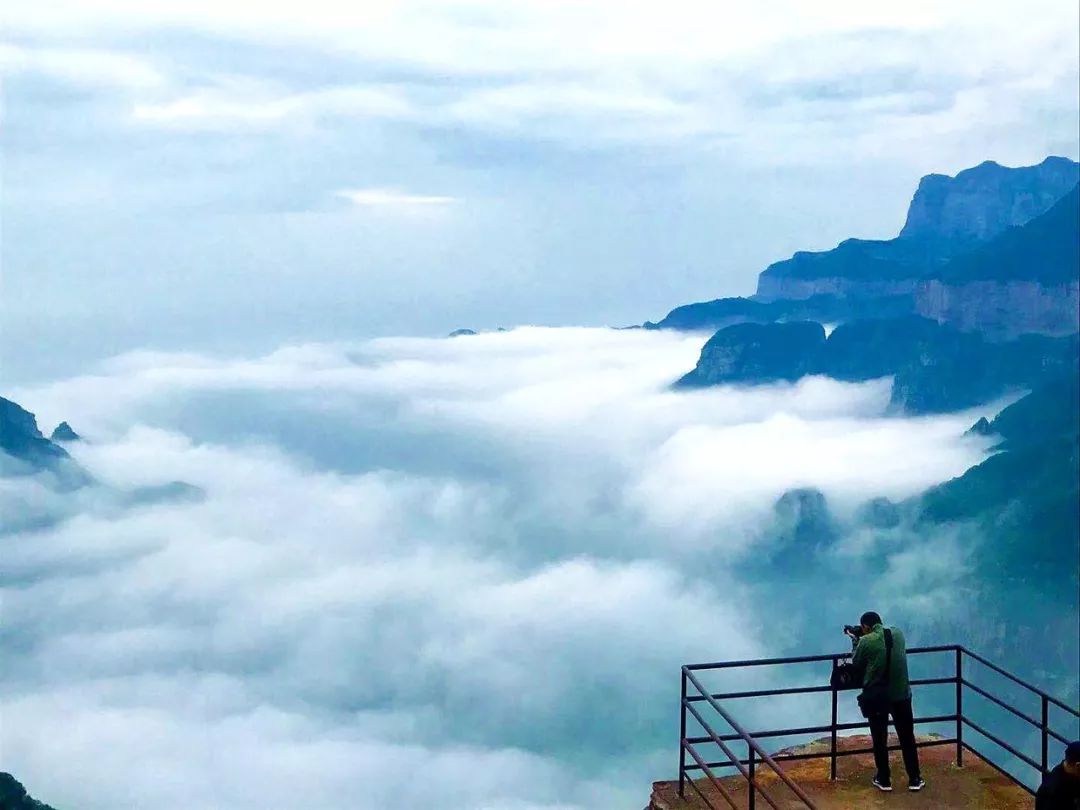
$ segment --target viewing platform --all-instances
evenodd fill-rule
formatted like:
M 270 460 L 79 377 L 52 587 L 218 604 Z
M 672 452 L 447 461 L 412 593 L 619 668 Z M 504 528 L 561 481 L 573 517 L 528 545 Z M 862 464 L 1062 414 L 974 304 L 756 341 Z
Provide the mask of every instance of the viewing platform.
M 859 689 L 841 666 L 851 653 L 691 664 L 681 667 L 681 708 L 677 780 L 655 782 L 648 810 L 759 810 L 825 810 L 874 807 L 1006 810 L 1034 807 L 1034 789 L 1058 760 L 1065 744 L 1080 735 L 1080 709 L 1026 682 L 982 656 L 958 644 L 908 649 L 916 676 L 909 679 L 919 706 L 938 712 L 914 717 L 921 769 L 927 786 L 919 792 L 909 792 L 894 735 L 889 735 L 894 789 L 886 794 L 871 784 L 875 769 L 866 719 L 849 722 L 841 718 L 840 694 Z M 755 713 L 769 727 L 748 732 L 734 716 L 736 704 L 763 697 L 774 710 Z M 791 685 L 774 677 L 778 668 L 802 670 L 809 684 Z M 784 718 L 798 717 L 806 724 L 796 727 L 780 727 Z M 756 685 L 752 690 L 730 691 L 732 685 Z
M 830 764 L 827 758 L 782 763 L 783 771 L 804 790 L 819 810 L 850 810 L 854 808 L 911 808 L 949 810 L 1031 810 L 1034 803 L 1030 793 L 1002 774 L 975 753 L 966 757 L 963 769 L 955 766 L 953 750 L 947 746 L 920 748 L 920 763 L 927 786 L 919 793 L 908 793 L 901 763 L 894 761 L 893 792 L 885 795 L 871 786 L 870 781 L 875 771 L 872 754 L 857 754 L 839 759 L 836 781 L 830 780 Z M 685 790 L 685 799 L 678 796 L 678 780 L 655 782 L 647 810 L 709 810 L 713 807 L 730 807 L 721 794 L 705 777 L 695 782 L 708 800 L 692 789 Z M 760 785 L 773 792 L 781 809 L 804 810 L 806 805 L 787 791 L 774 774 L 766 771 L 760 774 Z M 738 810 L 749 810 L 747 782 L 741 775 L 721 779 L 735 799 Z M 784 750 L 779 755 L 817 753 L 829 756 L 831 739 L 825 738 L 806 745 Z M 839 737 L 838 747 L 841 751 L 870 748 L 869 736 Z M 934 742 L 933 738 L 920 736 L 920 742 Z M 768 806 L 759 797 L 758 806 Z

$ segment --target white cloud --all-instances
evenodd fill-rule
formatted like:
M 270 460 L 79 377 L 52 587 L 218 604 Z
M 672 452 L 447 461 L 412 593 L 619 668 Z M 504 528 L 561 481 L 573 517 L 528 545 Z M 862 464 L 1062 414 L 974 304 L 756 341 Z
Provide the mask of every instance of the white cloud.
M 962 92 L 981 98 L 982 119 L 1026 115 L 1033 106 L 1075 111 L 1075 98 L 1061 98 L 1053 79 L 1075 76 L 1077 13 L 1067 4 L 1046 1 L 1036 10 L 1003 3 L 910 3 L 890 8 L 855 2 L 833 3 L 827 9 L 781 0 L 739 10 L 695 0 L 661 6 L 640 2 L 526 2 L 503 7 L 481 2 L 344 3 L 326 0 L 300 6 L 270 3 L 135 3 L 113 0 L 93 4 L 61 2 L 42 9 L 28 6 L 10 14 L 9 28 L 44 40 L 96 42 L 118 36 L 193 31 L 268 48 L 298 48 L 344 64 L 399 76 L 393 88 L 334 82 L 300 90 L 275 84 L 254 67 L 246 77 L 222 76 L 195 63 L 179 71 L 170 63 L 172 92 L 153 94 L 133 106 L 135 120 L 164 126 L 214 129 L 299 126 L 334 112 L 347 119 L 408 121 L 421 127 L 463 127 L 517 137 L 544 137 L 576 143 L 700 141 L 738 149 L 743 161 L 826 162 L 840 140 L 850 145 L 842 154 L 894 154 L 905 142 L 906 124 L 924 133 L 923 121 L 950 137 L 969 131 L 974 123 L 963 109 Z M 762 110 L 761 98 L 788 94 L 791 100 Z M 828 98 L 838 85 L 850 92 L 839 105 Z M 884 87 L 862 86 L 875 73 L 884 78 Z
M 148 60 L 103 48 L 37 47 L 0 43 L 0 73 L 9 79 L 26 74 L 40 74 L 77 86 L 118 87 L 136 93 L 156 92 L 167 87 L 169 79 Z
M 452 196 L 424 195 L 409 193 L 390 188 L 364 188 L 343 190 L 336 192 L 337 196 L 359 207 L 377 207 L 445 206 L 459 201 Z
M 349 345 L 300 345 L 252 359 L 142 352 L 121 357 L 86 376 L 14 393 L 47 424 L 62 415 L 89 439 L 72 450 L 104 485 L 59 510 L 32 479 L 4 480 L 4 510 L 38 509 L 62 519 L 56 525 L 7 532 L 0 566 L 6 633 L 21 653 L 3 675 L 4 765 L 56 806 L 109 807 L 120 794 L 142 805 L 169 808 L 361 808 L 434 803 L 443 808 L 577 808 L 640 805 L 650 780 L 667 775 L 678 663 L 755 656 L 822 643 L 817 617 L 791 617 L 782 629 L 769 617 L 805 592 L 739 579 L 738 561 L 768 547 L 761 518 L 787 486 L 821 486 L 838 505 L 882 492 L 900 496 L 964 468 L 983 450 L 961 436 L 968 416 L 903 421 L 883 418 L 887 387 L 808 379 L 798 384 L 676 393 L 665 386 L 695 360 L 702 338 L 642 331 L 526 328 L 453 340 L 386 339 Z M 902 607 L 913 582 L 931 578 L 943 592 L 956 572 L 950 562 L 928 569 L 895 543 L 882 596 Z M 134 502 L 122 492 L 178 480 L 200 487 L 202 498 Z M 839 564 L 850 570 L 861 553 L 848 547 Z M 760 705 L 743 711 L 747 723 L 764 722 Z

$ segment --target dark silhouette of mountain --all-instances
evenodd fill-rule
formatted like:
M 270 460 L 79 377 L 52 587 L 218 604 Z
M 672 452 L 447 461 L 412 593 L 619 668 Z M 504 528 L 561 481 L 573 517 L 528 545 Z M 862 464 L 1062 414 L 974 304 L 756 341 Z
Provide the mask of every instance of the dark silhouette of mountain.
M 471 329 L 465 328 L 460 328 L 455 330 L 448 334 L 448 337 L 472 336 L 477 334 L 477 332 Z
M 1077 538 L 1080 534 L 1080 376 L 1076 372 L 1047 382 L 1000 413 L 989 425 L 989 433 L 1001 436 L 1000 451 L 957 478 L 930 489 L 916 501 L 920 525 L 972 521 L 986 539 L 986 555 L 979 561 L 999 575 L 1022 579 L 1035 578 L 1075 598 L 1080 560 Z
M 915 413 L 939 412 L 969 407 L 995 399 L 1006 392 L 1036 385 L 1054 375 L 1067 374 L 1077 367 L 1080 344 L 1075 336 L 1057 338 L 1030 334 L 1005 343 L 992 343 L 976 333 L 967 333 L 915 315 L 901 318 L 858 321 L 840 325 L 826 338 L 822 325 L 810 322 L 736 325 L 718 331 L 703 347 L 697 366 L 675 384 L 680 387 L 697 387 L 729 383 L 751 383 L 795 380 L 809 374 L 819 374 L 850 382 L 893 376 L 892 404 L 895 408 Z
M 79 441 L 81 438 L 65 420 L 59 424 L 53 431 L 50 437 L 50 441 L 55 442 L 66 442 Z
M 697 366 L 675 384 L 680 387 L 702 387 L 723 383 L 793 381 L 816 371 L 821 365 L 821 357 L 826 341 L 825 330 L 820 324 L 812 322 L 793 322 L 768 324 L 742 323 L 719 330 L 703 347 Z
M 35 416 L 10 400 L 0 397 L 0 449 L 9 456 L 35 467 L 51 467 L 60 461 L 70 458 L 66 451 L 42 435 L 37 425 Z
M 989 242 L 931 271 L 915 292 L 916 310 L 929 317 L 955 324 L 964 329 L 977 329 L 993 334 L 1017 334 L 1025 332 L 1068 334 L 1080 330 L 1080 188 L 1078 184 L 1045 213 L 1022 226 L 1010 229 Z
M 914 305 L 910 296 L 902 295 L 863 300 L 849 300 L 833 295 L 817 295 L 806 299 L 763 301 L 746 298 L 725 298 L 677 307 L 658 323 L 645 322 L 644 329 L 715 330 L 739 323 L 771 323 L 779 321 L 807 320 L 831 323 L 857 318 L 894 317 L 912 313 Z
M 30 797 L 22 784 L 9 773 L 0 772 L 0 810 L 55 810 L 52 807 Z
M 43 436 L 38 428 L 35 416 L 10 400 L 0 397 L 0 475 L 30 474 L 47 470 L 56 474 L 57 481 L 66 489 L 82 486 L 90 482 L 89 476 L 74 462 L 63 448 Z
M 1010 228 L 1027 222 L 1046 211 L 1080 180 L 1080 164 L 1063 157 L 1051 156 L 1034 166 L 1009 168 L 988 160 L 953 177 L 933 173 L 922 178 L 909 208 L 905 224 L 898 237 L 902 241 L 940 241 L 951 245 L 987 241 Z
M 1080 330 L 1080 259 L 1077 255 L 1077 204 L 1080 164 L 1065 158 L 1049 157 L 1036 166 L 1010 168 L 988 161 L 950 177 L 932 174 L 923 178 L 909 208 L 906 223 L 897 238 L 884 240 L 847 239 L 831 250 L 797 253 L 768 267 L 759 277 L 757 293 L 752 298 L 724 298 L 677 307 L 657 324 L 648 321 L 645 328 L 716 329 L 744 322 L 765 323 L 786 320 L 816 320 L 825 324 L 914 313 L 1003 339 L 1027 332 L 1060 335 Z
M 909 209 L 906 222 L 898 237 L 890 240 L 847 239 L 831 251 L 797 253 L 790 259 L 772 264 L 760 276 L 756 298 L 763 300 L 802 298 L 823 294 L 867 298 L 914 293 L 918 280 L 936 271 L 949 260 L 1047 212 L 1080 181 L 1080 164 L 1064 158 L 1050 157 L 1033 167 L 1010 168 L 988 161 L 951 177 L 935 174 L 922 178 Z

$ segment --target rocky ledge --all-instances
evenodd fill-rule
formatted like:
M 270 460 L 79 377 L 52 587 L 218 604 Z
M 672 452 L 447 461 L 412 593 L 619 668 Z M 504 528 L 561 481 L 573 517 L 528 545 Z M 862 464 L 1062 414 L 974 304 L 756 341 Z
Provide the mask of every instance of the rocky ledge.
M 954 764 L 955 749 L 952 744 L 920 749 L 920 763 L 927 787 L 919 793 L 908 793 L 898 752 L 893 752 L 894 791 L 886 795 L 878 791 L 869 784 L 874 772 L 872 755 L 848 755 L 838 760 L 838 779 L 829 781 L 829 759 L 783 763 L 785 773 L 807 793 L 820 810 L 838 810 L 886 808 L 893 810 L 912 808 L 943 810 L 1030 810 L 1032 799 L 1028 793 L 1001 775 L 978 756 L 966 751 L 963 769 Z M 677 795 L 677 781 L 655 782 L 647 810 L 708 810 L 708 806 L 692 788 L 687 787 L 685 800 Z M 782 808 L 805 808 L 773 774 L 763 772 L 760 782 Z M 727 776 L 721 780 L 742 808 L 747 807 L 747 784 L 741 776 Z M 870 748 L 869 736 L 859 735 L 839 739 L 840 750 Z M 778 753 L 806 753 L 829 750 L 829 739 L 824 739 L 786 750 Z M 696 782 L 715 807 L 730 806 L 706 779 Z M 769 806 L 759 797 L 757 807 Z

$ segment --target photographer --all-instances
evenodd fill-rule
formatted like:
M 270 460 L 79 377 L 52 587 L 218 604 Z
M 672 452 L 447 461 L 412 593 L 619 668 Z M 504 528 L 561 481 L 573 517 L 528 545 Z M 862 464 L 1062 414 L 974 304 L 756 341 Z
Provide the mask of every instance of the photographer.
M 905 640 L 901 630 L 883 627 L 880 616 L 874 612 L 863 613 L 858 627 L 846 626 L 844 631 L 852 640 L 854 647 L 853 664 L 863 671 L 862 692 L 859 696 L 860 707 L 870 726 L 877 772 L 873 780 L 874 786 L 883 791 L 892 791 L 888 751 L 888 719 L 891 714 L 902 752 L 910 791 L 919 791 L 926 785 L 920 775 L 919 759 L 915 740 L 911 694 L 909 682 Z

